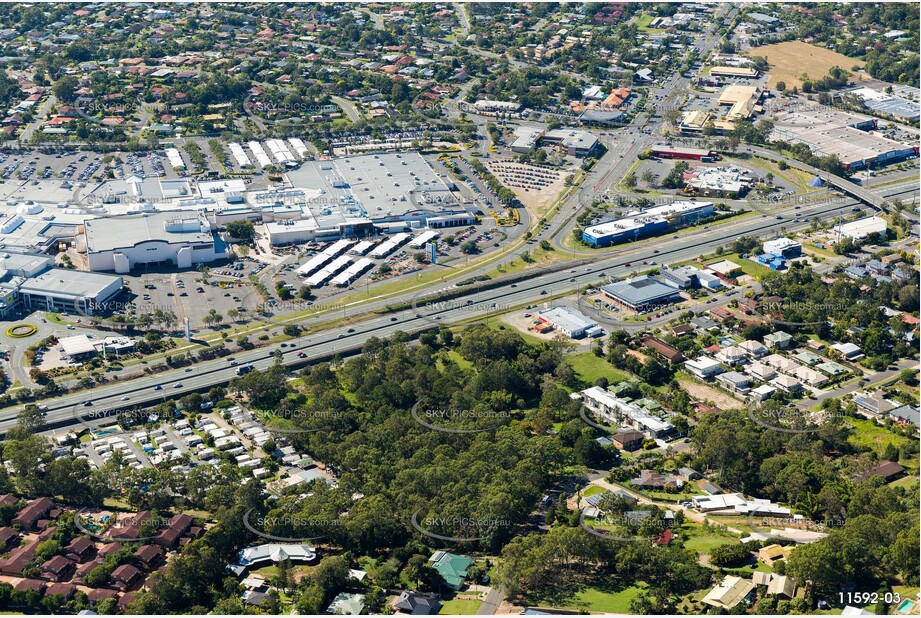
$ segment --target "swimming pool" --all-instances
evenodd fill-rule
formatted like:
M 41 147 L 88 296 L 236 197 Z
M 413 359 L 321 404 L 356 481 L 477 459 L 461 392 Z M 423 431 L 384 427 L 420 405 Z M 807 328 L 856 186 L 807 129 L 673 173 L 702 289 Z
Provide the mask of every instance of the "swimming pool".
M 903 614 L 909 614 L 914 607 L 915 606 L 915 602 L 909 599 L 905 599 L 897 606 L 896 611 Z

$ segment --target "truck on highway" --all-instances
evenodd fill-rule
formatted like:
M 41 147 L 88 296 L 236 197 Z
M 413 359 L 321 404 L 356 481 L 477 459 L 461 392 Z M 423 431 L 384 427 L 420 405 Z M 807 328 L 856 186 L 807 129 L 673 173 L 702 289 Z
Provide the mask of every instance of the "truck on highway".
M 246 374 L 250 372 L 254 369 L 252 365 L 245 365 L 237 367 L 236 371 L 236 375 L 241 376 Z

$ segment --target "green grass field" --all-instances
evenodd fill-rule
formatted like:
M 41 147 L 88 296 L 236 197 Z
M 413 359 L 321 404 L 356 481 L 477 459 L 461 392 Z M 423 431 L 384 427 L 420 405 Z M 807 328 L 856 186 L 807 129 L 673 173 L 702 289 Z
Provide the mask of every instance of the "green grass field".
M 850 436 L 849 441 L 853 444 L 866 447 L 871 449 L 881 456 L 889 444 L 894 444 L 897 448 L 909 443 L 909 438 L 898 435 L 888 430 L 884 427 L 876 424 L 876 422 L 868 419 L 848 418 L 846 422 L 855 427 L 856 431 Z
M 591 352 L 580 353 L 567 355 L 566 359 L 573 369 L 578 375 L 580 379 L 589 384 L 594 384 L 599 378 L 604 377 L 608 379 L 611 384 L 630 379 L 632 376 L 626 372 L 616 369 L 604 359 L 596 356 Z
M 687 534 L 688 538 L 684 542 L 684 547 L 700 554 L 708 554 L 714 548 L 721 545 L 731 543 L 740 543 L 739 538 L 734 534 L 707 528 L 701 524 L 695 523 L 682 525 L 682 532 Z
M 712 264 L 724 260 L 728 260 L 738 264 L 743 273 L 757 278 L 767 273 L 775 272 L 766 267 L 746 259 L 742 259 L 740 254 L 727 252 L 719 256 L 711 254 L 705 257 L 703 261 L 704 264 Z M 696 258 L 676 263 L 673 266 L 678 266 L 691 265 L 700 268 L 701 264 Z M 750 215 L 741 215 L 744 217 Z
M 908 489 L 917 486 L 919 482 L 918 477 L 913 475 L 910 475 L 895 481 L 890 484 L 890 486 L 895 487 L 902 487 Z
M 449 358 L 453 361 L 463 370 L 467 370 L 473 368 L 473 363 L 472 363 L 461 356 L 458 352 L 452 350 L 447 353 Z
M 585 587 L 571 597 L 558 604 L 554 604 L 549 606 L 558 609 L 581 611 L 623 614 L 629 613 L 630 603 L 636 597 L 647 587 L 643 584 L 620 589 L 606 589 L 599 586 Z
M 444 602 L 439 612 L 440 615 L 471 615 L 476 613 L 482 604 L 482 600 L 472 599 L 452 599 Z
M 917 596 L 919 592 L 919 586 L 893 586 L 892 590 L 900 595 L 901 599 L 909 599 L 917 601 Z
M 643 13 L 636 17 L 635 23 L 640 31 L 651 34 L 665 32 L 662 29 L 650 28 L 649 25 L 654 18 L 654 16 L 649 14 Z
M 525 332 L 523 332 L 507 324 L 497 322 L 499 318 L 495 318 L 496 321 L 490 320 L 489 327 L 498 330 L 509 330 L 517 334 L 529 344 L 534 345 L 540 345 L 548 343 L 547 340 L 540 338 Z
M 642 491 L 643 495 L 647 496 L 655 500 L 670 503 L 674 503 L 687 500 L 694 496 L 705 495 L 696 486 L 686 483 L 681 492 L 677 493 L 670 493 L 662 491 L 646 490 Z
M 739 265 L 744 273 L 757 278 L 762 276 L 765 274 L 773 272 L 771 269 L 751 261 L 747 259 L 743 259 L 740 254 L 734 253 L 727 253 L 712 261 L 707 261 L 713 263 L 726 259 Z
M 621 590 L 611 591 L 594 588 L 587 588 L 576 594 L 573 598 L 576 607 L 590 611 L 600 611 L 608 613 L 628 613 L 631 601 L 642 592 L 645 587 L 633 586 Z
M 582 494 L 585 498 L 598 494 L 603 493 L 606 489 L 596 485 L 594 485 L 587 488 Z

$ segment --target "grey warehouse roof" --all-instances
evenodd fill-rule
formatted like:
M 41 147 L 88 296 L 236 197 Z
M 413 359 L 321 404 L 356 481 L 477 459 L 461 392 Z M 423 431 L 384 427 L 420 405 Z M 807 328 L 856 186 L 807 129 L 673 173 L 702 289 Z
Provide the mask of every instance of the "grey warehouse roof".
M 115 280 L 121 281 L 121 277 L 103 274 L 66 269 L 52 269 L 38 276 L 26 280 L 20 288 L 20 293 L 41 296 L 71 297 L 77 299 L 83 297 L 94 298 L 105 291 L 112 285 Z
M 677 294 L 676 289 L 648 276 L 643 276 L 607 285 L 602 290 L 633 305 L 647 304 L 660 298 L 673 296 Z
M 158 240 L 170 243 L 211 243 L 214 239 L 209 231 L 202 231 L 210 228 L 203 216 L 196 212 L 174 211 L 126 215 L 87 220 L 85 224 L 86 244 L 88 252 L 94 253 L 128 247 L 132 247 L 145 242 Z M 196 221 L 204 225 L 196 231 L 167 231 L 167 223 L 180 222 L 192 225 Z

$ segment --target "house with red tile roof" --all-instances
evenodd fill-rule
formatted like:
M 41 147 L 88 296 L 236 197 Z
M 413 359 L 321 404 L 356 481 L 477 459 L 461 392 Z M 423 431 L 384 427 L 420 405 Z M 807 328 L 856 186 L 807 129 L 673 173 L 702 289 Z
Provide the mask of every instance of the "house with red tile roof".
M 41 497 L 30 502 L 18 513 L 11 523 L 14 525 L 18 524 L 25 530 L 31 530 L 35 529 L 36 522 L 49 513 L 53 505 L 52 501 L 46 497 Z
M 68 583 L 54 583 L 47 586 L 44 593 L 44 597 L 59 596 L 63 597 L 65 600 L 69 600 L 75 593 L 77 589 L 75 585 Z
M 14 590 L 21 592 L 34 591 L 42 592 L 47 584 L 48 583 L 42 580 L 25 578 L 19 581 L 13 586 Z
M 137 549 L 134 554 L 145 568 L 150 569 L 156 566 L 162 557 L 164 553 L 160 546 L 152 544 L 147 544 Z
M 184 514 L 177 514 L 170 519 L 170 522 L 166 528 L 162 530 L 154 537 L 153 542 L 165 547 L 173 547 L 181 536 L 188 530 L 193 521 L 191 516 Z
M 143 573 L 137 568 L 129 564 L 123 564 L 114 570 L 111 575 L 111 579 L 115 587 L 122 591 L 125 591 L 133 587 L 143 579 Z
M 34 559 L 37 548 L 40 541 L 35 541 L 30 544 L 12 551 L 6 559 L 0 559 L 0 574 L 18 576 L 22 576 L 24 568 Z
M 107 599 L 114 598 L 119 594 L 116 590 L 105 588 L 93 588 L 87 593 L 87 597 L 90 602 L 95 603 Z
M 88 562 L 79 565 L 74 576 L 76 580 L 82 581 L 95 568 L 102 565 L 104 561 L 104 557 L 98 556 L 96 558 Z
M 134 596 L 130 593 L 124 593 L 119 599 L 116 606 L 119 611 L 123 611 L 134 601 Z
M 77 537 L 70 542 L 64 549 L 65 555 L 74 561 L 79 563 L 85 561 L 95 553 L 95 545 L 88 537 Z
M 57 582 L 67 578 L 74 569 L 74 562 L 61 555 L 56 555 L 43 563 L 40 568 L 43 576 L 47 579 Z
M 4 551 L 8 548 L 17 544 L 19 539 L 17 531 L 9 527 L 2 527 L 0 530 L 0 552 Z
M 108 539 L 135 539 L 139 538 L 141 526 L 153 516 L 149 510 L 140 511 L 133 515 L 128 515 L 119 519 L 116 527 L 111 528 L 105 535 Z

